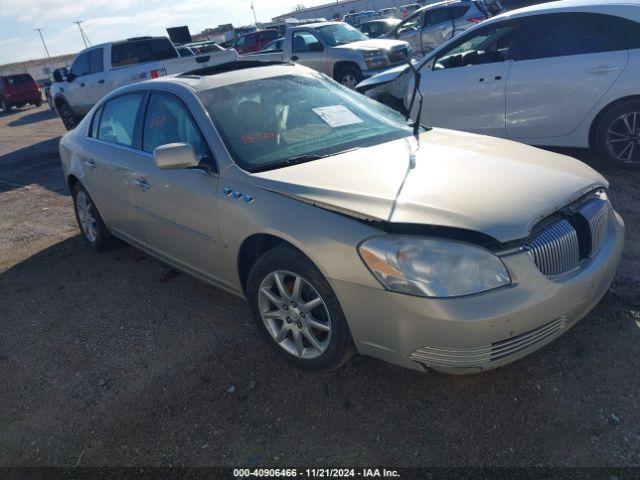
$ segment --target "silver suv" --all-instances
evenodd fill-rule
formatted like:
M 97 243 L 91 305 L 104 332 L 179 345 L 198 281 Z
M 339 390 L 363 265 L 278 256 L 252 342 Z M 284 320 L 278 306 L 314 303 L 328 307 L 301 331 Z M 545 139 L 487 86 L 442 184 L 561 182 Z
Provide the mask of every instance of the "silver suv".
M 446 41 L 489 17 L 494 15 L 502 10 L 501 4 L 496 0 L 490 2 L 481 0 L 451 0 L 426 6 L 418 10 L 399 24 L 392 30 L 380 38 L 398 39 L 407 41 L 410 45 L 414 54 L 422 55 L 431 51 Z

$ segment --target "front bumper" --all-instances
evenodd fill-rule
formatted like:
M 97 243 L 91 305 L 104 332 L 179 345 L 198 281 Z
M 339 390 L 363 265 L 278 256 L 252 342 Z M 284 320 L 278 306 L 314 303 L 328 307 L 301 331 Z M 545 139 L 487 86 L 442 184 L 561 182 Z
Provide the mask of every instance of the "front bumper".
M 573 326 L 596 305 L 608 290 L 622 255 L 624 240 L 624 224 L 618 214 L 610 215 L 605 242 L 595 256 L 584 263 L 578 271 L 553 280 L 543 275 L 526 252 L 510 255 L 502 258 L 512 278 L 512 285 L 491 292 L 449 299 L 430 299 L 405 295 L 337 280 L 330 280 L 342 306 L 359 353 L 375 357 L 410 369 L 423 370 L 428 367 L 449 373 L 460 374 L 481 372 L 502 366 L 523 357 L 549 343 Z
M 369 78 L 373 76 L 384 72 L 390 69 L 397 67 L 403 63 L 396 63 L 379 69 L 368 69 L 362 70 L 363 79 L 364 78 Z

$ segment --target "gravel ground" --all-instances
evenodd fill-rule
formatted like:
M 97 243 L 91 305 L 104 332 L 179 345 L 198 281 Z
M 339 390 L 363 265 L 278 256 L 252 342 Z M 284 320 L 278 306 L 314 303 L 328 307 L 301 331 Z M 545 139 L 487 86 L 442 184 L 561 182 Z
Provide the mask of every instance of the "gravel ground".
M 161 264 L 128 246 L 102 255 L 87 249 L 79 235 L 57 157 L 57 141 L 64 132 L 61 123 L 45 106 L 0 116 L 0 465 L 73 465 L 324 466 L 332 465 L 455 466 L 640 466 L 640 173 L 619 172 L 602 166 L 585 151 L 570 151 L 599 170 L 610 180 L 612 201 L 627 223 L 627 242 L 624 258 L 613 287 L 592 313 L 559 340 L 531 356 L 499 370 L 467 377 L 412 372 L 361 356 L 333 373 L 312 374 L 298 371 L 272 352 L 254 327 L 243 301 L 183 274 L 173 278 Z

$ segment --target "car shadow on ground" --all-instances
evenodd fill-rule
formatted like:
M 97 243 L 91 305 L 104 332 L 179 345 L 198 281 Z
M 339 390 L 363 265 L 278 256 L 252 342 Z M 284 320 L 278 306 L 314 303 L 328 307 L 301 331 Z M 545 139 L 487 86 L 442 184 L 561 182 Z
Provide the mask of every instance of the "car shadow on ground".
M 58 153 L 58 144 L 61 137 L 56 137 L 5 154 L 0 156 L 0 192 L 3 192 L 28 185 L 37 184 L 56 193 L 67 193 L 67 188 L 64 181 Z
M 78 235 L 49 247 L 0 274 L 0 383 L 1 465 L 71 465 L 82 459 L 82 465 L 299 465 L 320 464 L 417 466 L 422 465 L 626 465 L 640 462 L 640 451 L 627 443 L 638 441 L 637 379 L 640 326 L 629 313 L 638 293 L 616 286 L 586 319 L 555 342 L 527 358 L 495 371 L 464 377 L 411 371 L 359 356 L 338 371 L 319 373 L 299 371 L 270 349 L 253 324 L 244 301 L 183 274 L 164 282 L 163 265 L 128 246 L 98 255 Z
M 16 127 L 28 125 L 51 119 L 56 117 L 57 115 L 54 110 L 49 109 L 47 110 L 40 110 L 36 112 L 22 116 L 21 118 L 12 121 L 7 124 L 11 127 Z

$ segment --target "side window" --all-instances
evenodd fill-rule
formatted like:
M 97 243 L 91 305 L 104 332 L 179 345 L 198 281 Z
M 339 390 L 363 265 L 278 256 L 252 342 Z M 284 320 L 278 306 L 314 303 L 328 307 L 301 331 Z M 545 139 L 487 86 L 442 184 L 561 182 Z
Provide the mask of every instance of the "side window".
M 512 24 L 504 24 L 500 26 L 484 29 L 470 36 L 465 36 L 435 60 L 433 69 L 436 70 L 463 67 L 466 66 L 502 62 L 506 60 L 510 50 L 514 35 L 516 31 L 516 25 Z
M 304 31 L 297 31 L 293 33 L 292 44 L 292 49 L 293 53 L 309 52 L 313 51 L 315 52 L 324 50 L 320 42 L 314 35 L 308 32 Z
M 397 33 L 400 34 L 405 33 L 409 31 L 414 31 L 419 29 L 423 23 L 425 15 L 423 11 L 413 15 L 404 20 L 398 25 L 397 29 Z
M 133 147 L 134 130 L 137 113 L 144 94 L 139 93 L 120 96 L 106 102 L 102 108 L 97 137 L 101 140 L 126 146 Z
M 616 18 L 611 16 L 594 14 L 570 13 L 568 14 L 550 14 L 532 17 L 528 18 L 524 24 L 521 41 L 518 42 L 518 47 L 514 53 L 514 60 L 526 60 L 606 52 L 626 49 L 624 38 Z
M 103 52 L 102 48 L 98 48 L 89 52 L 90 54 L 90 71 L 92 74 L 99 73 L 103 71 Z
M 169 40 L 164 38 L 160 39 L 153 39 L 148 42 L 151 51 L 151 55 L 153 60 L 163 60 L 167 59 L 176 58 L 178 55 L 173 45 Z
M 72 65 L 71 70 L 74 76 L 78 77 L 86 75 L 90 73 L 90 52 L 86 52 L 79 55 L 75 60 Z
M 98 135 L 100 118 L 102 111 L 103 107 L 101 106 L 94 114 L 91 125 L 90 137 L 94 138 L 98 138 Z
M 245 44 L 246 38 L 246 37 L 242 36 L 244 37 L 239 38 L 236 43 L 236 46 L 243 46 Z
M 448 8 L 443 8 L 437 9 L 426 13 L 424 20 L 424 26 L 427 27 L 436 26 L 441 24 L 445 22 L 450 22 L 451 20 L 450 14 Z
M 640 23 L 631 20 L 615 17 L 610 17 L 615 19 L 616 24 L 617 22 L 617 28 L 619 28 L 624 38 L 625 47 L 628 49 L 636 49 L 640 48 Z
M 185 105 L 177 98 L 172 95 L 153 93 L 150 98 L 143 129 L 143 150 L 151 154 L 156 147 L 171 143 L 186 143 L 192 146 L 197 156 L 201 158 L 206 155 L 210 155 L 208 146 Z
M 458 6 L 454 7 L 450 7 L 449 9 L 450 17 L 453 19 L 457 19 L 462 17 L 469 11 L 470 7 L 471 6 Z
M 118 67 L 137 64 L 152 61 L 151 51 L 147 42 L 134 42 L 128 41 L 123 43 L 113 45 L 111 53 L 111 62 L 113 67 Z

